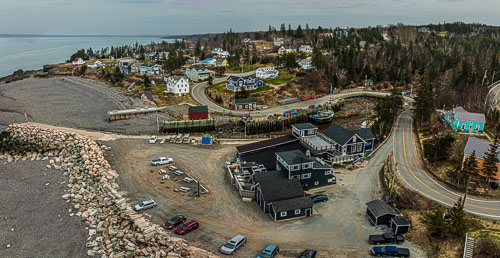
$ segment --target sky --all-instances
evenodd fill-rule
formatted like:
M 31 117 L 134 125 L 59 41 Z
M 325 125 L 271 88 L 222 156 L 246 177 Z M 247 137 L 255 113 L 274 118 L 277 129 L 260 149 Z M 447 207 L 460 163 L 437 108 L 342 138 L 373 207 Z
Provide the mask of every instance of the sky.
M 500 25 L 500 5 L 497 0 L 0 0 L 0 34 L 85 34 L 94 35 L 98 34 L 119 35 L 182 35 L 202 33 L 223 32 L 231 29 L 237 32 L 267 30 L 269 25 L 279 28 L 281 23 L 291 24 L 294 29 L 300 24 L 304 27 L 307 22 L 310 27 L 362 27 L 402 23 L 416 25 L 460 21 L 482 23 L 490 25 Z

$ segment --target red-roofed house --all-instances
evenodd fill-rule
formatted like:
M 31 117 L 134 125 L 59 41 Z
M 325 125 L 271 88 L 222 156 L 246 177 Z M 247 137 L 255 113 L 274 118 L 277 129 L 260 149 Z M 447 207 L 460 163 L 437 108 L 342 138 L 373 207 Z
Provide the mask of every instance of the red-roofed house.
M 72 61 L 72 64 L 75 65 L 81 65 L 85 63 L 85 62 L 82 58 L 78 57 L 76 59 Z

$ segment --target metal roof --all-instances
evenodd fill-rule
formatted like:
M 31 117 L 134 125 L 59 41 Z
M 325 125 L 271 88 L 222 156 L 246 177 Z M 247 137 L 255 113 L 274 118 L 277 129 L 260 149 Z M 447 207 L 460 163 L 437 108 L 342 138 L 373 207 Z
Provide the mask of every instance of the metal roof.
M 300 197 L 281 201 L 273 202 L 271 205 L 273 206 L 273 210 L 276 212 L 292 211 L 297 209 L 310 208 L 313 206 L 312 199 L 308 196 L 303 196 L 305 197 Z
M 464 154 L 470 156 L 474 150 L 475 152 L 475 156 L 480 159 L 485 159 L 485 155 L 486 153 L 489 149 L 492 142 L 491 142 L 473 137 L 469 137 L 464 150 Z M 497 155 L 500 161 L 500 151 Z
M 378 199 L 374 200 L 366 203 L 367 207 L 375 217 L 378 217 L 383 216 L 388 214 L 393 215 L 395 216 L 399 214 L 389 205 L 383 201 Z
M 310 123 L 302 123 L 300 124 L 295 124 L 291 126 L 294 127 L 299 130 L 316 129 L 318 128 Z

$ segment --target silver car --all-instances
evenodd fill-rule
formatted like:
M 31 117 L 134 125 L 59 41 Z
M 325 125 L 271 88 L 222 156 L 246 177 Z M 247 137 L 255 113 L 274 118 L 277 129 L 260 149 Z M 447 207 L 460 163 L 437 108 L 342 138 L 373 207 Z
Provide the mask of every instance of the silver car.
M 152 199 L 148 200 L 146 200 L 141 202 L 138 204 L 134 206 L 134 210 L 138 211 L 143 210 L 149 209 L 157 206 L 156 202 Z
M 220 247 L 219 251 L 224 254 L 230 255 L 232 254 L 238 249 L 246 243 L 246 237 L 241 235 L 237 235 Z

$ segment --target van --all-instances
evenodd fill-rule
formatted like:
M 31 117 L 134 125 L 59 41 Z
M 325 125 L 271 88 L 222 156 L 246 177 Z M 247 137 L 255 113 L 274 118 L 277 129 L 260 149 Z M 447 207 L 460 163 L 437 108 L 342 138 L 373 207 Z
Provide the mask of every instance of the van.
M 230 255 L 232 254 L 238 249 L 245 244 L 247 240 L 245 236 L 239 235 L 237 235 L 220 247 L 219 251 L 224 254 Z

